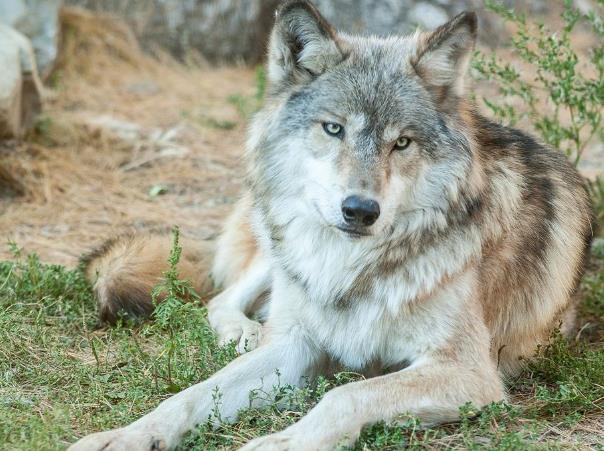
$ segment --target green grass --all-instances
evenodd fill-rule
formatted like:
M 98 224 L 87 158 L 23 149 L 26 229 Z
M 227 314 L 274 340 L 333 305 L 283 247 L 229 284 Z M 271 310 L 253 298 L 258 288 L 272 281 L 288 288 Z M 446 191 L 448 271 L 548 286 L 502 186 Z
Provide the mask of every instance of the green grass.
M 83 434 L 127 424 L 150 410 L 169 395 L 207 377 L 235 357 L 234 347 L 219 347 L 206 319 L 206 313 L 187 284 L 179 280 L 174 269 L 168 272 L 153 294 L 166 293 L 166 301 L 157 309 L 152 320 L 142 324 L 124 323 L 112 328 L 98 329 L 92 290 L 80 270 L 44 264 L 34 255 L 23 256 L 13 244 L 14 259 L 0 263 L 0 444 L 9 449 L 62 449 Z M 533 449 L 604 448 L 604 349 L 601 345 L 604 309 L 604 246 L 598 240 L 593 251 L 592 263 L 583 283 L 584 297 L 581 312 L 581 324 L 587 324 L 578 340 L 568 341 L 555 336 L 521 377 L 510 383 L 511 403 L 496 403 L 480 411 L 470 406 L 462 406 L 462 422 L 423 430 L 414 418 L 401 418 L 397 425 L 378 424 L 366 429 L 354 449 L 449 448 L 482 449 Z M 275 394 L 258 393 L 254 396 L 270 396 L 279 401 L 280 409 L 274 404 L 260 411 L 253 409 L 242 412 L 239 423 L 213 428 L 202 424 L 185 439 L 182 449 L 219 449 L 239 446 L 254 437 L 279 430 L 296 421 L 333 386 L 360 378 L 354 373 L 342 373 L 332 380 L 323 379 L 302 389 L 279 387 Z M 176 241 L 170 260 L 173 268 L 179 257 L 180 249 Z M 180 299 L 193 297 L 192 302 L 184 304 Z
M 24 257 L 17 252 L 13 261 L 0 262 L 0 382 L 0 447 L 23 449 L 61 449 L 83 433 L 127 423 L 148 411 L 170 394 L 207 377 L 234 357 L 234 349 L 218 347 L 213 333 L 207 323 L 205 309 L 175 300 L 175 295 L 185 293 L 181 282 L 167 279 L 166 285 L 160 288 L 170 291 L 169 301 L 159 311 L 163 316 L 156 321 L 140 325 L 121 324 L 113 328 L 99 330 L 91 288 L 80 271 L 41 263 L 35 255 Z

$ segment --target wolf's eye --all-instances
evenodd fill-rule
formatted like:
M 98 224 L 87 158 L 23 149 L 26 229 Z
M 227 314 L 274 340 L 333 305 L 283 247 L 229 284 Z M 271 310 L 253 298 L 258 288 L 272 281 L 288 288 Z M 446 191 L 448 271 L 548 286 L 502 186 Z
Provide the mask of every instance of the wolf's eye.
M 396 150 L 403 150 L 407 148 L 410 144 L 412 140 L 406 137 L 400 137 L 396 142 L 394 148 Z
M 326 122 L 322 124 L 324 130 L 328 135 L 340 138 L 342 138 L 343 133 L 344 129 L 342 125 L 336 123 Z

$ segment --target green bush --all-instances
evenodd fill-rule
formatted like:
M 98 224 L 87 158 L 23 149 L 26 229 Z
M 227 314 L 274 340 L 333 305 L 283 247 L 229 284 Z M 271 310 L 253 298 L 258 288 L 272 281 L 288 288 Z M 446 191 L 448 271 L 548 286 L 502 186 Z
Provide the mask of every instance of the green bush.
M 486 7 L 496 13 L 507 22 L 512 23 L 517 31 L 511 39 L 511 46 L 515 54 L 521 59 L 522 65 L 506 62 L 495 56 L 477 52 L 472 66 L 480 78 L 495 81 L 502 96 L 502 101 L 483 98 L 485 104 L 497 118 L 511 125 L 526 119 L 545 142 L 565 152 L 574 163 L 578 164 L 586 147 L 594 137 L 604 140 L 604 132 L 602 128 L 602 112 L 604 105 L 604 20 L 594 12 L 583 14 L 574 8 L 572 0 L 565 0 L 562 16 L 563 28 L 554 32 L 545 25 L 528 22 L 525 15 L 515 12 L 492 0 L 485 0 Z M 590 28 L 599 41 L 589 52 L 588 61 L 581 61 L 572 42 L 572 33 L 578 26 Z M 604 0 L 597 0 L 599 4 L 604 6 Z

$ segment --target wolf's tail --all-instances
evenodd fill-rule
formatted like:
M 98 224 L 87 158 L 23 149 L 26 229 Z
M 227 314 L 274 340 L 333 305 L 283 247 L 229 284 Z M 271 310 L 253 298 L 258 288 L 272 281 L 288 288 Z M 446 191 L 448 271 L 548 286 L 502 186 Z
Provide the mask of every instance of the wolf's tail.
M 138 317 L 150 314 L 154 308 L 151 296 L 152 289 L 161 279 L 164 271 L 168 269 L 168 258 L 171 248 L 172 242 L 170 233 L 162 234 L 141 233 L 141 234 L 122 235 L 109 240 L 95 250 L 81 258 L 86 276 L 91 283 L 98 301 L 101 321 L 107 323 L 115 323 L 121 314 Z M 213 251 L 210 245 L 200 241 L 191 241 L 183 237 L 181 258 L 177 267 L 180 278 L 190 281 L 195 291 L 201 295 L 210 291 L 212 287 L 209 272 Z

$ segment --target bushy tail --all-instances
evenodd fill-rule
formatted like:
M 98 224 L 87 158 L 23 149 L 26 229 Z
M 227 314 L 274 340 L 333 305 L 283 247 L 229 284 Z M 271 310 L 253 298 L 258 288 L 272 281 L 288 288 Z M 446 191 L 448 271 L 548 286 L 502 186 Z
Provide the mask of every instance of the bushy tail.
M 149 315 L 154 309 L 151 296 L 152 289 L 161 279 L 164 271 L 168 270 L 168 258 L 171 249 L 172 239 L 170 233 L 162 234 L 141 233 L 119 236 L 107 241 L 103 245 L 82 258 L 86 275 L 92 285 L 99 304 L 101 322 L 113 324 L 123 314 L 134 317 Z M 213 251 L 210 245 L 200 241 L 193 241 L 182 238 L 182 253 L 178 267 L 180 279 L 189 280 L 196 292 L 203 296 L 213 288 L 209 275 L 210 264 Z

